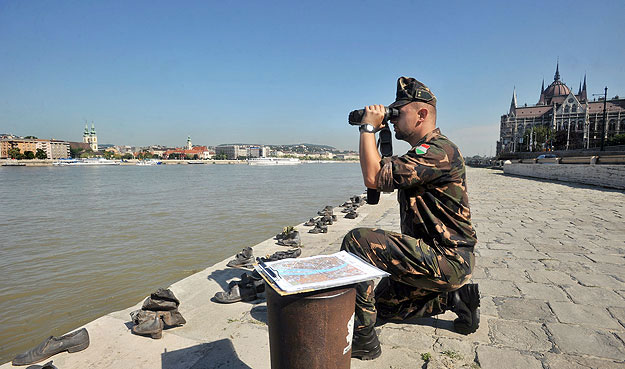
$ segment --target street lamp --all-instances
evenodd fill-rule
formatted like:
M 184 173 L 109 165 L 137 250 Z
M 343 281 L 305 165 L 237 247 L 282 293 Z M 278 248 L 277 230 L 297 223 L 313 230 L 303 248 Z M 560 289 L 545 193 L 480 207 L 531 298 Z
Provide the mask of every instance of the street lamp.
M 601 133 L 600 150 L 600 151 L 604 151 L 605 128 L 606 127 L 607 113 L 606 107 L 607 103 L 607 95 L 608 87 L 606 86 L 604 90 L 604 99 L 603 116 L 603 120 Z M 591 94 L 594 96 L 599 96 L 602 94 Z

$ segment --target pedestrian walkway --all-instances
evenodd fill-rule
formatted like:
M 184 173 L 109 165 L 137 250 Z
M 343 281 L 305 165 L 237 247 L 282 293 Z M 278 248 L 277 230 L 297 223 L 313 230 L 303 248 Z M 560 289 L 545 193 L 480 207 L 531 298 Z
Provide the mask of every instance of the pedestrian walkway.
M 473 219 L 479 238 L 473 282 L 479 283 L 482 295 L 481 323 L 477 333 L 466 336 L 453 333 L 453 312 L 431 318 L 415 319 L 401 323 L 388 323 L 378 327 L 383 352 L 381 357 L 373 361 L 352 360 L 352 368 L 556 368 L 624 368 L 625 361 L 625 192 L 580 185 L 557 183 L 504 175 L 497 171 L 469 168 L 467 176 Z M 243 271 L 226 267 L 226 260 L 174 284 L 171 288 L 182 302 L 179 309 L 187 321 L 186 326 L 165 330 L 161 340 L 132 335 L 129 312 L 140 307 L 140 303 L 125 310 L 111 313 L 86 325 L 91 337 L 91 345 L 87 350 L 72 354 L 62 353 L 51 358 L 59 369 L 109 368 L 130 369 L 270 368 L 266 304 L 262 301 L 221 305 L 209 301 L 215 293 L 226 288 L 228 281 L 240 275 Z M 308 227 L 298 225 L 304 246 L 302 256 L 336 252 L 345 233 L 353 227 L 375 227 L 398 231 L 399 213 L 394 194 L 382 195 L 379 206 L 366 205 L 358 209 L 359 217 L 353 220 L 341 218 L 328 228 L 328 234 L 307 234 Z M 254 255 L 259 256 L 287 249 L 277 245 L 274 240 L 267 240 L 254 247 Z M 302 214 L 302 221 L 315 214 Z M 10 368 L 12 364 L 6 363 L 0 369 Z

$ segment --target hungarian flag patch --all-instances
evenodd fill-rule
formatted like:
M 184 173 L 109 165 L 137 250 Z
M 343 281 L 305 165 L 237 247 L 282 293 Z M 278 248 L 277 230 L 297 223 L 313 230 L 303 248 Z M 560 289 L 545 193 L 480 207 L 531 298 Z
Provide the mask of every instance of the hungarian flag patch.
M 416 153 L 419 154 L 423 154 L 427 153 L 427 151 L 430 147 L 431 146 L 426 144 L 422 144 L 416 148 Z

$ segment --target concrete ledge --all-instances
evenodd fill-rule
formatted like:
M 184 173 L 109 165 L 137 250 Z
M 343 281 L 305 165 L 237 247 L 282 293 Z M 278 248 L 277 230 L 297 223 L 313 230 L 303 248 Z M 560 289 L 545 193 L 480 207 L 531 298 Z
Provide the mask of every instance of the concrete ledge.
M 625 189 L 625 165 L 602 165 L 580 164 L 535 164 L 513 163 L 504 165 L 504 173 L 522 176 L 547 179 L 578 183 L 620 189 Z

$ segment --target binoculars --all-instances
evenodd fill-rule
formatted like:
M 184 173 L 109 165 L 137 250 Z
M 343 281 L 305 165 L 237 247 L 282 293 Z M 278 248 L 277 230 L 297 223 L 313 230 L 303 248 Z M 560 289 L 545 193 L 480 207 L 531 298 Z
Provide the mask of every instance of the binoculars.
M 359 110 L 355 110 L 349 113 L 348 122 L 351 125 L 360 125 L 365 112 L 364 108 Z M 383 122 L 399 117 L 399 110 L 395 108 L 391 108 L 385 107 L 386 112 L 384 117 Z
M 388 125 L 379 131 L 379 136 L 378 145 L 382 157 L 387 157 L 392 156 L 392 135 Z M 355 110 L 349 113 L 348 122 L 351 125 L 361 125 L 365 110 L 361 109 L 359 110 Z M 380 192 L 375 189 L 367 188 L 367 203 L 374 205 L 379 202 Z M 385 115 L 382 122 L 386 122 L 399 117 L 399 109 L 385 107 Z

